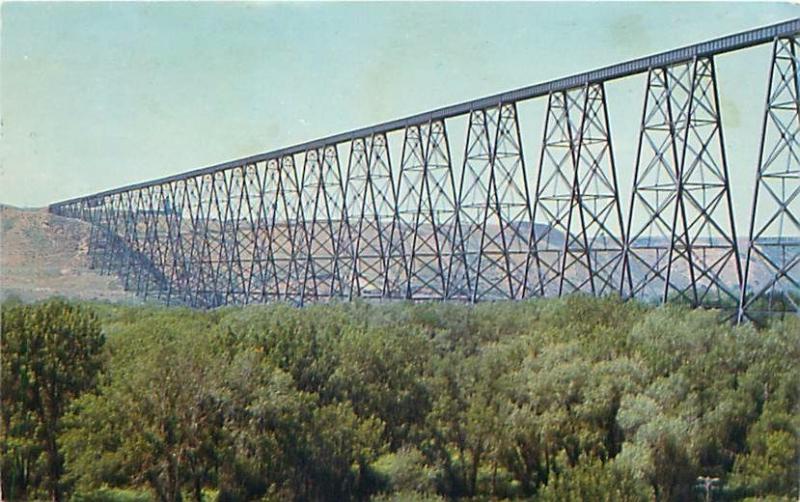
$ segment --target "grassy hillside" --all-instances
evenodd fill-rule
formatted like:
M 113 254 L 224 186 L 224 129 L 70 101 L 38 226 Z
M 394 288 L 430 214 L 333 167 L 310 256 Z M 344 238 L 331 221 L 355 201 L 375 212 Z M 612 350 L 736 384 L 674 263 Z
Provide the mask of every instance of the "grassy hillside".
M 26 300 L 36 300 L 58 295 L 79 299 L 119 300 L 132 301 L 132 294 L 124 291 L 116 278 L 101 276 L 89 268 L 88 245 L 90 225 L 81 221 L 52 215 L 44 209 L 20 209 L 0 204 L 0 298 L 16 296 Z

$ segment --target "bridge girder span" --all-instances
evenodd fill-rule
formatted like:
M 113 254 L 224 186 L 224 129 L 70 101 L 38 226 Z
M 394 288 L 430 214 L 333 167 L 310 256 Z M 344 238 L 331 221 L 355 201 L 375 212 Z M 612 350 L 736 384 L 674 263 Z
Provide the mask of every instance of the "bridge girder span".
M 740 322 L 778 311 L 798 313 L 800 286 L 800 118 L 796 33 L 774 37 L 749 232 L 740 258 L 731 197 L 714 54 L 695 54 L 691 58 L 649 67 L 628 213 L 621 206 L 604 80 L 549 90 L 541 145 L 534 162 L 526 161 L 518 104 L 522 99 L 504 99 L 449 116 L 431 115 L 392 129 L 378 128 L 348 139 L 324 141 L 272 156 L 51 205 L 52 212 L 92 222 L 90 248 L 93 268 L 119 275 L 125 287 L 143 296 L 195 307 L 285 301 L 299 304 L 355 298 L 478 301 L 565 295 L 574 292 L 596 295 L 614 294 L 655 302 L 678 300 L 694 305 L 734 309 Z M 459 117 L 466 127 L 464 145 L 456 145 L 448 131 Z

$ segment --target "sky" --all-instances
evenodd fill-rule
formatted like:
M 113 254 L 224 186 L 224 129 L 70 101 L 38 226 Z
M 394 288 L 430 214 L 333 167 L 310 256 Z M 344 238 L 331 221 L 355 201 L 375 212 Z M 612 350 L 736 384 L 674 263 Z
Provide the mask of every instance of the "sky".
M 563 76 L 799 16 L 800 6 L 787 3 L 80 3 L 1 3 L 0 10 L 0 203 L 31 207 L 210 165 Z M 748 212 L 770 59 L 769 45 L 720 56 L 717 61 L 723 122 L 737 216 Z M 644 75 L 607 84 L 608 104 L 621 191 L 629 193 L 645 85 Z M 537 100 L 520 113 L 527 158 L 538 158 L 545 100 Z

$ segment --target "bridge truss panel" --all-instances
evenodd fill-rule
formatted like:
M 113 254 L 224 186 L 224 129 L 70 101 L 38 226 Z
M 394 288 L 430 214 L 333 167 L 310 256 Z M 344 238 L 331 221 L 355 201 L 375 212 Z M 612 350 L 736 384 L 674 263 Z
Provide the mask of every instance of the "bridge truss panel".
M 388 298 L 443 299 L 447 298 L 447 273 L 454 248 L 452 230 L 457 222 L 455 186 L 450 158 L 450 150 L 444 120 L 425 124 L 408 126 L 405 130 L 397 188 L 397 208 L 390 233 L 388 274 L 385 291 Z
M 604 88 L 602 84 L 591 84 L 575 90 L 554 93 L 549 96 L 537 184 L 532 232 L 534 270 L 530 274 L 532 281 L 529 288 L 539 295 L 560 295 L 573 292 L 603 295 L 618 291 L 623 269 L 624 233 Z
M 712 57 L 695 58 L 692 64 L 691 78 L 684 84 L 676 79 L 676 86 L 687 90 L 685 113 L 679 115 L 678 124 L 681 134 L 678 142 L 680 169 L 675 215 L 664 301 L 671 295 L 694 306 L 702 305 L 724 307 L 735 303 L 741 283 L 741 266 L 738 250 L 720 113 L 714 61 Z M 677 277 L 681 264 L 689 270 L 689 277 Z
M 800 142 L 800 61 L 798 57 L 798 39 L 794 37 L 781 37 L 774 41 L 758 161 L 757 172 L 745 266 L 744 284 L 741 292 L 738 316 L 739 320 L 759 318 L 775 312 L 789 312 L 800 313 Z M 759 268 L 761 281 L 753 277 L 755 270 Z

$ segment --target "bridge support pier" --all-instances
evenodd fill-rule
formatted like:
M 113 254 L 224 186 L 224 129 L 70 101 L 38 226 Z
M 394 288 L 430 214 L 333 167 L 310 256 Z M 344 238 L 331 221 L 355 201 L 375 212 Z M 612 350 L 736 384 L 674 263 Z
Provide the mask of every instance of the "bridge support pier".
M 531 289 L 541 295 L 560 295 L 572 292 L 582 292 L 599 295 L 617 292 L 622 275 L 624 239 L 622 219 L 604 87 L 602 83 L 589 84 L 577 89 L 550 94 L 537 184 L 534 218 L 548 225 L 533 238 L 534 259 L 538 282 Z
M 347 288 L 347 263 L 345 263 L 346 250 L 343 249 L 342 234 L 349 231 L 344 210 L 344 182 L 339 162 L 338 149 L 333 145 L 306 153 L 306 159 L 304 191 L 307 195 L 303 203 L 308 211 L 303 219 L 307 224 L 305 245 L 307 252 L 305 259 L 303 286 L 300 302 L 311 301 L 319 301 L 345 297 Z
M 649 72 L 629 218 L 625 258 L 636 280 L 622 285 L 628 295 L 642 299 L 655 299 L 660 290 L 661 302 L 673 299 L 695 305 L 729 307 L 741 283 L 741 265 L 739 259 L 722 130 L 713 57 L 700 57 L 690 62 L 663 68 L 651 68 Z
M 376 134 L 365 138 L 352 139 L 348 172 L 347 197 L 348 211 L 352 211 L 354 232 L 352 250 L 350 297 L 384 298 L 387 273 L 390 232 L 396 209 L 396 194 L 387 135 L 383 134 Z
M 471 302 L 502 299 L 519 299 L 525 296 L 526 275 L 530 246 L 528 225 L 532 222 L 531 208 L 516 103 L 501 103 L 496 106 L 470 112 L 462 173 L 459 187 L 458 224 L 454 229 L 453 241 L 457 251 L 450 267 L 450 298 L 465 298 Z
M 455 187 L 452 170 L 448 138 L 444 121 L 431 121 L 426 124 L 405 127 L 401 161 L 397 186 L 397 208 L 391 227 L 384 293 L 387 298 L 445 299 L 447 295 L 447 271 L 454 248 L 452 229 L 457 221 Z
M 774 40 L 760 145 L 743 284 L 740 294 L 737 318 L 739 322 L 775 312 L 789 312 L 800 313 L 800 81 L 800 61 L 798 57 L 798 40 L 793 36 Z M 767 278 L 758 282 L 752 277 L 756 267 L 761 267 Z

